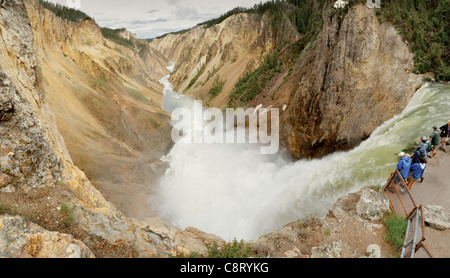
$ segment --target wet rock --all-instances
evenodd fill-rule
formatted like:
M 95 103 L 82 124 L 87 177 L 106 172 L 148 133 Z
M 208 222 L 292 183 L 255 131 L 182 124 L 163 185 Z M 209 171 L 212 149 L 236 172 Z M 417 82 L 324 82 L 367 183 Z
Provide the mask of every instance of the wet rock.
M 290 104 L 281 118 L 281 125 L 287 126 L 280 131 L 281 142 L 290 149 L 293 156 L 297 158 L 314 157 L 321 157 L 338 150 L 348 150 L 358 145 L 364 140 L 379 126 L 405 107 L 415 91 L 421 87 L 422 83 L 421 77 L 412 73 L 414 56 L 407 45 L 392 24 L 378 21 L 375 9 L 370 9 L 363 5 L 353 5 L 342 19 L 338 15 L 331 16 L 332 10 L 323 8 L 324 25 L 316 40 L 307 46 L 302 52 L 295 67 L 289 98 Z

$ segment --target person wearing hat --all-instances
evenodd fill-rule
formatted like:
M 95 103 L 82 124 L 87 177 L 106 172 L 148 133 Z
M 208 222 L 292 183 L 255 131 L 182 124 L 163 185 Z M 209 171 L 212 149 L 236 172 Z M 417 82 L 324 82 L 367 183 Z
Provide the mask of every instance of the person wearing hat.
M 419 158 L 419 162 L 417 163 L 412 164 L 410 169 L 411 173 L 411 174 L 407 179 L 408 184 L 407 185 L 409 190 L 411 190 L 412 186 L 416 180 L 417 181 L 420 177 L 421 179 L 426 171 L 426 165 L 427 161 L 426 157 L 422 156 Z
M 401 158 L 400 159 L 397 165 L 397 169 L 405 182 L 406 183 L 407 183 L 407 179 L 410 173 L 411 161 L 410 155 L 403 152 L 401 152 L 397 155 Z M 391 184 L 388 189 L 393 193 L 394 193 L 392 186 Z M 400 189 L 402 193 L 404 193 L 404 189 Z
M 422 148 L 421 150 L 421 140 L 419 139 L 415 139 L 413 145 L 415 149 L 414 152 L 412 156 L 412 164 L 417 163 L 418 163 L 420 157 L 426 155 L 423 152 Z
M 409 154 L 404 154 L 406 153 L 402 152 L 397 155 L 400 157 L 400 160 L 397 165 L 397 169 L 400 173 L 403 179 L 404 179 L 408 178 L 410 171 L 411 163 L 411 159 Z
M 420 139 L 421 141 L 420 148 L 423 156 L 424 155 L 426 158 L 428 155 L 428 154 L 431 150 L 430 142 L 428 142 L 426 137 L 424 136 Z
M 441 135 L 441 146 L 438 148 L 440 149 L 445 152 L 446 152 L 445 145 L 446 147 L 446 142 L 447 142 L 450 135 L 450 120 L 448 120 L 446 124 L 440 127 L 441 132 L 440 137 Z
M 436 153 L 436 149 L 440 144 L 441 139 L 440 137 L 440 133 L 437 126 L 433 126 L 433 131 L 430 135 L 431 140 L 432 150 L 429 156 L 427 157 L 431 158 L 434 157 Z

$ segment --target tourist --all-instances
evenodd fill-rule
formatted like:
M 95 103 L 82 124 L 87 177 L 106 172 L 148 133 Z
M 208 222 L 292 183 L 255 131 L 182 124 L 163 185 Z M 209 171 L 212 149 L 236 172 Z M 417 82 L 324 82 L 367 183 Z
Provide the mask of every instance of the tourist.
M 412 157 L 412 164 L 418 163 L 419 159 L 422 155 L 424 155 L 420 147 L 421 147 L 421 144 L 420 139 L 415 139 L 413 145 L 415 149 L 413 154 Z
M 426 137 L 424 136 L 420 139 L 421 141 L 420 147 L 421 153 L 422 156 L 423 154 L 426 158 L 428 155 L 428 154 L 431 150 L 430 142 L 428 142 Z
M 440 145 L 440 141 L 441 139 L 439 131 L 437 127 L 438 126 L 433 126 L 433 131 L 430 136 L 431 140 L 432 149 L 431 154 L 427 157 L 431 158 L 435 156 L 437 147 Z
M 411 190 L 412 186 L 416 180 L 417 180 L 423 176 L 426 170 L 426 166 L 427 160 L 425 156 L 421 156 L 418 163 L 412 164 L 411 168 L 410 169 L 411 171 L 411 175 L 407 178 L 408 184 L 407 185 L 409 190 Z
M 400 160 L 397 165 L 397 169 L 400 173 L 405 182 L 408 177 L 410 172 L 411 163 L 411 159 L 409 154 L 404 154 L 406 153 L 402 152 L 397 155 L 400 157 Z
M 441 146 L 438 148 L 440 149 L 445 152 L 447 152 L 446 151 L 445 147 L 449 137 L 450 131 L 450 120 L 448 120 L 446 124 L 440 127 L 441 132 L 440 136 L 441 138 Z

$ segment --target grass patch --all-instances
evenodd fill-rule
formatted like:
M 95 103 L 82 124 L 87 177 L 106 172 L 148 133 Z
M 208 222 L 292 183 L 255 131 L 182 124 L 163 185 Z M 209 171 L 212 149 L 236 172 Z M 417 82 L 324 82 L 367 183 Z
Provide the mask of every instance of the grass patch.
M 132 40 L 130 39 L 126 39 L 120 36 L 120 32 L 124 31 L 126 29 L 112 29 L 104 27 L 102 27 L 101 30 L 103 36 L 108 39 L 116 43 L 130 48 L 134 48 L 134 44 Z
M 147 104 L 151 105 L 151 102 L 144 96 L 134 89 L 126 87 L 125 87 L 130 96 L 137 100 L 146 104 Z
M 238 241 L 235 239 L 231 242 L 225 243 L 224 247 L 219 247 L 216 241 L 208 250 L 208 258 L 246 258 L 250 257 L 252 253 L 252 249 L 249 245 L 244 242 L 244 240 Z
M 197 73 L 194 77 L 190 82 L 187 87 L 186 90 L 188 90 L 196 83 L 198 79 L 205 70 L 206 66 L 205 64 L 202 64 L 201 68 L 199 69 Z
M 74 209 L 69 206 L 66 202 L 63 202 L 60 207 L 60 212 L 64 215 L 63 222 L 64 223 L 69 224 L 73 224 L 74 222 Z
M 108 90 L 111 90 L 111 87 L 105 82 L 99 79 L 95 78 L 94 77 L 92 84 L 91 82 L 91 87 L 95 90 L 97 90 L 98 86 L 103 87 Z
M 10 212 L 10 208 L 5 204 L 0 204 L 0 214 L 9 214 Z
M 225 85 L 226 80 L 222 81 L 220 81 L 218 77 L 217 77 L 213 86 L 210 90 L 209 93 L 211 95 L 214 97 L 215 97 L 221 93 L 223 89 L 224 83 Z
M 397 250 L 401 248 L 403 245 L 407 227 L 408 223 L 408 221 L 405 217 L 399 216 L 395 214 L 389 214 L 391 215 L 387 215 L 384 219 L 384 223 L 387 229 L 386 238 L 386 240 L 392 244 Z

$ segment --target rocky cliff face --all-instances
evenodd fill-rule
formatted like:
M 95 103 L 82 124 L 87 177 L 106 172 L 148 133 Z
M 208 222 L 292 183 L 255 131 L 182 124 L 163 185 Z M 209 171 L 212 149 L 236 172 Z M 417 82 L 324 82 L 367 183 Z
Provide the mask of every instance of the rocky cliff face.
M 328 8 L 323 9 L 324 27 L 317 39 L 304 50 L 293 68 L 294 74 L 287 87 L 286 100 L 288 107 L 282 117 L 282 138 L 295 157 L 313 157 L 322 156 L 337 150 L 347 150 L 354 147 L 369 136 L 375 128 L 402 111 L 414 93 L 422 84 L 421 77 L 412 73 L 413 67 L 413 56 L 408 46 L 390 23 L 379 23 L 374 9 L 370 9 L 363 5 L 358 5 L 351 8 L 345 17 L 331 16 Z
M 260 18 L 256 15 L 242 14 L 232 16 L 222 23 L 208 29 L 199 26 L 182 35 L 169 35 L 161 39 L 150 42 L 152 46 L 160 51 L 172 60 L 179 63 L 179 68 L 172 81 L 181 92 L 204 100 L 207 105 L 223 108 L 229 105 L 230 95 L 237 81 L 246 72 L 252 72 L 261 62 L 265 54 L 276 52 L 285 63 L 281 69 L 258 95 L 247 103 L 247 107 L 254 107 L 262 103 L 264 107 L 288 108 L 281 112 L 280 135 L 283 144 L 296 159 L 320 157 L 339 150 L 349 150 L 371 135 L 376 127 L 402 111 L 414 93 L 422 84 L 421 77 L 412 73 L 413 67 L 413 56 L 407 43 L 405 43 L 392 25 L 388 23 L 380 23 L 374 9 L 370 9 L 363 5 L 355 5 L 344 15 L 331 6 L 333 1 L 326 1 L 322 12 L 323 26 L 317 38 L 300 50 L 296 46 L 302 37 L 287 19 L 281 22 L 278 29 L 283 30 L 275 34 L 267 18 Z M 215 78 L 226 81 L 222 92 L 211 100 L 208 92 L 214 85 Z M 198 78 L 192 87 L 187 89 L 194 78 Z M 229 44 L 232 54 L 226 55 Z M 214 78 L 215 69 L 219 74 Z
M 124 182 L 123 178 L 100 173 L 100 169 L 111 168 L 117 173 L 125 160 L 157 166 L 156 153 L 149 150 L 159 142 L 142 146 L 146 139 L 165 141 L 158 133 L 168 115 L 160 115 L 157 78 L 164 73 L 165 60 L 151 49 L 142 57 L 136 52 L 103 39 L 97 26 L 89 20 L 78 24 L 61 20 L 29 0 L 9 0 L 0 9 L 0 173 L 0 257 L 89 257 L 98 256 L 163 257 L 194 253 L 206 255 L 208 245 L 215 241 L 223 243 L 222 239 L 193 228 L 180 230 L 156 218 L 137 220 L 126 216 L 107 198 L 90 181 L 90 177 L 100 185 Z M 395 113 L 398 103 L 404 106 L 421 81 L 410 73 L 412 58 L 405 43 L 401 41 L 392 26 L 378 23 L 373 11 L 357 5 L 341 20 L 324 12 L 325 26 L 315 42 L 309 45 L 301 55 L 267 88 L 253 101 L 276 107 L 288 105 L 282 116 L 284 141 L 295 156 L 320 155 L 324 148 L 351 147 L 391 114 Z M 279 38 L 273 40 L 269 25 L 248 15 L 236 15 L 217 29 L 196 30 L 206 34 L 210 32 L 227 42 L 210 53 L 213 58 L 197 78 L 206 89 L 211 85 L 207 68 L 221 65 L 219 79 L 236 74 L 214 103 L 225 106 L 234 81 L 248 69 L 256 68 L 264 53 L 269 53 L 276 45 L 280 46 Z M 323 239 L 328 232 L 339 244 L 331 246 L 343 249 L 348 256 L 360 256 L 365 250 L 351 253 L 355 243 L 355 238 L 341 238 L 342 231 L 357 226 L 360 233 L 372 233 L 375 237 L 367 242 L 381 238 L 383 229 L 377 222 L 360 220 L 364 212 L 358 212 L 358 198 L 351 198 L 351 204 L 332 211 L 334 216 L 319 225 L 288 225 L 279 231 L 256 240 L 251 243 L 258 254 L 265 256 L 323 256 L 321 250 L 314 249 L 323 240 L 312 237 L 308 229 L 317 229 L 317 236 Z M 184 80 L 182 66 L 186 67 L 185 74 L 195 77 L 198 73 L 198 57 L 207 61 L 207 53 L 180 64 L 176 75 L 178 86 L 187 88 L 192 78 Z M 163 38 L 158 48 L 176 62 L 185 49 L 163 49 Z M 235 24 L 241 28 L 242 40 L 234 38 L 225 27 Z M 213 49 L 214 41 L 211 35 L 198 52 Z M 135 132 L 141 128 L 150 130 L 148 138 Z M 286 32 L 289 43 L 296 41 L 295 33 Z M 153 61 L 157 68 L 145 70 L 145 65 Z M 92 171 L 88 176 L 76 166 Z M 254 32 L 246 32 L 244 26 L 252 26 Z M 304 152 L 311 148 L 315 153 Z M 392 48 L 402 50 L 393 53 Z M 150 161 L 142 159 L 148 155 Z
M 182 34 L 169 34 L 162 38 L 151 40 L 150 45 L 176 64 L 176 71 L 171 77 L 171 81 L 179 92 L 204 101 L 206 105 L 213 107 L 225 107 L 228 103 L 228 99 L 236 83 L 244 73 L 253 71 L 262 63 L 265 56 L 279 47 L 291 44 L 299 39 L 299 34 L 295 32 L 292 25 L 286 23 L 283 38 L 283 42 L 279 42 L 267 16 L 260 16 L 256 14 L 241 13 L 232 16 L 220 23 L 209 28 L 205 25 L 200 25 Z M 208 93 L 213 86 L 220 82 L 224 82 L 223 88 L 219 96 L 212 99 Z
M 39 1 L 25 1 L 38 53 L 37 58 L 41 61 L 43 79 L 49 101 L 49 107 L 55 116 L 57 125 L 75 165 L 82 169 L 93 184 L 101 191 L 104 196 L 128 216 L 139 217 L 154 216 L 147 202 L 154 181 L 165 170 L 159 158 L 170 148 L 170 136 L 169 115 L 161 109 L 161 96 L 162 86 L 157 81 L 169 72 L 165 68 L 170 63 L 153 49 L 147 46 L 140 51 L 113 42 L 103 37 L 100 27 L 92 20 L 85 20 L 79 23 L 63 19 L 39 5 Z M 123 35 L 132 36 L 124 30 Z
M 88 88 L 87 80 L 93 76 L 95 62 L 86 63 L 92 66 L 81 69 L 65 59 L 63 64 L 58 53 L 64 44 L 50 36 L 52 30 L 46 33 L 36 21 L 40 12 L 34 1 L 12 0 L 7 2 L 0 9 L 0 108 L 0 163 L 0 257 L 82 257 L 103 256 L 164 257 L 194 252 L 206 254 L 206 244 L 212 237 L 197 230 L 182 231 L 157 219 L 139 220 L 128 218 L 103 196 L 74 163 L 59 130 L 66 128 L 56 122 L 66 119 L 63 112 L 51 103 L 52 95 L 47 93 L 47 88 L 55 90 L 60 87 L 61 100 L 54 96 L 54 100 L 76 116 L 83 117 L 75 103 L 78 95 L 91 93 L 93 102 L 106 98 L 100 94 L 105 92 Z M 93 30 L 98 33 L 92 23 L 86 22 L 80 25 L 71 25 L 66 22 L 59 22 L 53 28 L 68 28 L 60 34 Z M 117 108 L 132 109 L 132 101 L 113 94 Z M 70 128 L 80 127 L 79 133 L 87 131 L 82 122 L 96 119 L 90 114 L 80 121 L 72 119 Z M 90 56 L 78 53 L 81 65 Z M 87 74 L 65 76 L 70 70 Z M 77 38 L 87 40 L 90 32 Z M 113 78 L 131 79 L 125 74 Z M 55 118 L 51 107 L 61 114 Z M 131 80 L 127 85 L 142 84 Z M 90 127 L 95 128 L 100 121 L 95 121 Z M 74 95 L 62 98 L 72 90 Z M 48 37 L 49 42 L 44 42 L 45 33 Z M 64 105 L 64 100 L 73 102 Z M 80 80 L 80 87 L 74 86 Z M 103 131 L 105 138 L 109 131 Z M 75 138 L 67 137 L 69 142 Z M 98 70 L 102 74 L 108 71 Z M 87 109 L 85 113 L 93 113 Z

